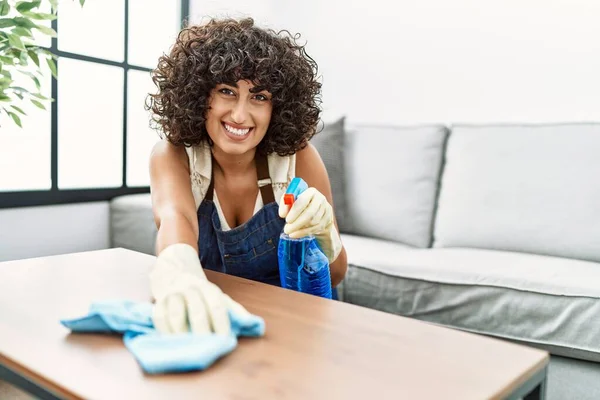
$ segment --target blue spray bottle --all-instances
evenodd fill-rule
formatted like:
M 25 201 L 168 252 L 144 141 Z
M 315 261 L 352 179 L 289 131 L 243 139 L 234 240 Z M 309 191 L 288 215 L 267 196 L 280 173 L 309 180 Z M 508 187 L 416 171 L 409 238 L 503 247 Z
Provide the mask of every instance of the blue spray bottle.
M 281 283 L 282 287 L 330 299 L 332 298 L 332 292 L 329 263 L 327 258 L 318 246 L 316 239 L 312 236 L 295 239 L 291 238 L 283 232 L 280 236 L 278 251 L 278 259 Z M 284 197 L 285 204 L 291 207 L 296 198 L 308 187 L 305 181 L 297 177 L 291 181 Z

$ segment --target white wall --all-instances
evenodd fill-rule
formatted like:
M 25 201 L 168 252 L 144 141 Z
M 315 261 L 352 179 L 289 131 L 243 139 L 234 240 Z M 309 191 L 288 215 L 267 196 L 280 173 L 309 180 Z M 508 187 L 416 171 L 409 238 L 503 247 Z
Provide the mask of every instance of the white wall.
M 8 209 L 0 209 L 0 261 L 20 259 L 100 249 L 109 248 L 109 209 L 108 202 L 88 203 L 65 205 Z
M 387 0 L 305 0 L 301 2 L 286 0 L 191 0 L 191 20 L 197 22 L 204 16 L 253 16 L 260 25 L 301 33 L 308 42 L 307 51 L 318 61 L 323 79 L 324 116 L 346 114 L 351 122 L 395 123 L 451 122 L 527 122 L 600 120 L 600 5 L 597 0 L 429 0 L 392 2 Z M 61 206 L 0 210 L 0 261 L 5 260 L 109 247 L 108 203 L 95 203 Z
M 353 122 L 398 123 L 445 122 L 530 122 L 600 120 L 600 3 L 596 0 L 422 0 L 418 1 L 360 0 L 305 0 L 301 2 L 285 0 L 264 0 L 251 2 L 252 6 L 236 1 L 218 1 L 220 9 L 239 10 L 252 14 L 254 8 L 261 19 L 268 18 L 271 26 L 300 32 L 308 42 L 307 51 L 318 61 L 323 78 L 323 105 L 328 114 L 346 114 Z M 192 0 L 194 14 L 201 15 L 202 9 L 212 13 L 212 1 Z
M 274 18 L 272 2 L 273 4 L 277 0 L 255 0 L 251 1 L 243 0 L 190 0 L 190 21 L 193 23 L 201 23 L 210 18 L 221 18 L 230 17 L 234 18 L 251 17 L 262 26 L 269 26 L 271 22 L 276 22 L 278 18 Z

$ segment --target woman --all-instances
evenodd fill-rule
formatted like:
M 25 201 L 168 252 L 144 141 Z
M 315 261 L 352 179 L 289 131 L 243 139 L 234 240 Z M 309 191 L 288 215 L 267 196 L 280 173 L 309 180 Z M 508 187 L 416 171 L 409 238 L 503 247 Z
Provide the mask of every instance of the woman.
M 156 301 L 153 318 L 158 331 L 173 333 L 186 332 L 229 334 L 228 309 L 245 310 L 206 279 L 203 268 L 219 271 L 279 286 L 277 251 L 279 236 L 283 230 L 293 238 L 313 234 L 330 262 L 332 286 L 336 286 L 344 278 L 347 268 L 346 256 L 335 221 L 330 183 L 322 159 L 309 141 L 314 134 L 319 117 L 320 84 L 316 79 L 316 64 L 293 38 L 255 27 L 252 19 L 237 20 L 226 19 L 187 28 L 181 32 L 169 56 L 162 56 L 152 76 L 159 93 L 148 97 L 154 120 L 166 137 L 153 148 L 150 164 L 153 210 L 158 230 L 156 249 L 158 257 L 151 275 L 151 289 Z M 294 175 L 303 178 L 309 187 L 290 208 L 280 200 Z

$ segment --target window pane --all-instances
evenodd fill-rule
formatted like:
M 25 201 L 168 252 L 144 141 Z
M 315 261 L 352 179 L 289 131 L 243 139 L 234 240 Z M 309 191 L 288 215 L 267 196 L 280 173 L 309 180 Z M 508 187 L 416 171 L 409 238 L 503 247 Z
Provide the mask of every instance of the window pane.
M 124 51 L 124 0 L 88 0 L 82 8 L 77 0 L 62 0 L 59 7 L 58 30 L 58 46 L 60 50 L 116 61 L 123 61 Z
M 148 72 L 129 70 L 128 75 L 128 101 L 127 110 L 128 114 L 127 125 L 127 186 L 148 186 L 150 182 L 149 175 L 149 158 L 153 145 L 160 139 L 156 131 L 149 127 L 150 114 L 144 107 L 146 98 L 149 93 L 156 93 L 155 87 Z
M 128 50 L 129 48 L 128 61 L 130 64 L 152 68 L 156 67 L 159 57 L 164 53 L 168 53 L 179 31 L 180 23 L 180 1 L 166 0 L 129 0 L 129 39 Z
M 58 99 L 57 103 L 58 115 L 58 188 L 85 188 L 118 187 L 122 185 L 122 153 L 123 95 L 124 73 L 122 68 L 68 59 L 60 58 L 58 68 Z
M 37 190 L 49 189 L 51 185 L 51 150 L 50 143 L 51 135 L 50 112 L 50 102 L 44 101 L 45 111 L 35 106 L 29 101 L 19 101 L 11 103 L 22 109 L 27 115 L 19 114 L 23 128 L 19 128 L 6 114 L 2 113 L 0 121 L 0 191 Z M 31 91 L 35 91 L 35 85 L 31 79 L 19 73 L 13 72 L 12 75 L 15 80 L 14 85 L 23 87 Z M 45 77 L 40 79 L 41 91 L 44 96 L 50 97 L 50 74 L 45 68 Z

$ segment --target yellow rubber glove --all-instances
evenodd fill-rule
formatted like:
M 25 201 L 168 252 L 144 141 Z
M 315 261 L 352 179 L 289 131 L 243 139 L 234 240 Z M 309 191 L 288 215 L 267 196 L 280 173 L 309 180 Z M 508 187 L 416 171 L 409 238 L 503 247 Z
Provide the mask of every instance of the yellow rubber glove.
M 288 234 L 292 238 L 300 238 L 309 235 L 313 235 L 316 239 L 319 246 L 328 259 L 330 264 L 336 260 L 342 249 L 342 243 L 334 222 L 334 214 L 332 206 L 330 205 L 325 196 L 314 187 L 310 187 L 298 196 L 291 208 L 285 204 L 282 198 L 279 204 L 279 216 L 285 219 L 284 233 Z
M 208 281 L 200 263 L 198 254 L 192 246 L 182 243 L 170 245 L 159 254 L 150 276 L 151 292 L 156 301 L 154 306 L 152 319 L 155 327 L 160 333 L 182 333 L 190 331 L 199 334 L 208 334 L 213 332 L 217 334 L 229 335 L 231 331 L 228 309 L 233 307 L 240 312 L 247 312 L 244 307 L 234 301 L 225 294 L 214 284 Z

